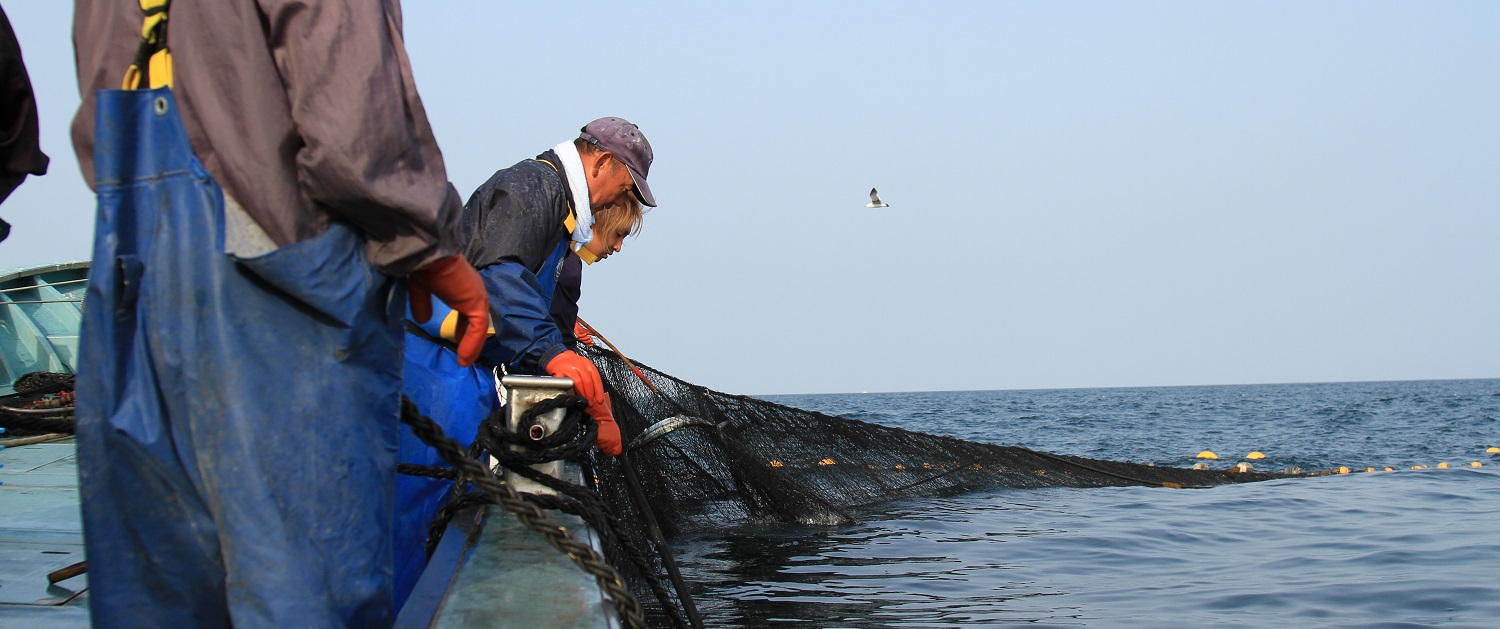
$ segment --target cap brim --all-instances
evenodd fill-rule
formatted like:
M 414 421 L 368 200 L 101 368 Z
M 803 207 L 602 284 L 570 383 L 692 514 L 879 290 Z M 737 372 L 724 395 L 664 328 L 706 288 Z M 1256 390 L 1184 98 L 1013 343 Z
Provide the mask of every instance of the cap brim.
M 626 166 L 632 176 L 635 186 L 635 192 L 638 200 L 644 205 L 648 207 L 656 207 L 654 196 L 646 182 L 645 177 L 640 174 L 633 168 Z

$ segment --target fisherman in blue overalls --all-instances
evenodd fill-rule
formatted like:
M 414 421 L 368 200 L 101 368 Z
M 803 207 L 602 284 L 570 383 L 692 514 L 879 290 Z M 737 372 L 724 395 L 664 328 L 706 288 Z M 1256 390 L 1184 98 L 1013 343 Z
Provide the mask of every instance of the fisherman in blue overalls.
M 391 546 L 404 313 L 408 288 L 420 319 L 432 295 L 453 306 L 468 323 L 457 360 L 473 363 L 490 321 L 481 278 L 458 252 L 460 206 L 411 78 L 394 2 L 180 2 L 167 11 L 166 0 L 77 0 L 73 33 L 82 103 L 72 129 L 80 165 L 99 200 L 91 278 L 84 309 L 77 383 L 78 464 L 93 624 L 102 627 L 387 627 L 393 618 Z
M 637 126 L 621 118 L 607 117 L 588 123 L 576 140 L 566 141 L 540 155 L 497 172 L 472 194 L 462 213 L 468 259 L 481 273 L 494 315 L 494 335 L 483 345 L 482 362 L 506 367 L 507 372 L 572 378 L 577 393 L 590 401 L 586 411 L 598 424 L 597 448 L 610 455 L 619 455 L 622 440 L 598 371 L 590 361 L 570 349 L 549 310 L 565 256 L 592 240 L 593 213 L 634 195 L 641 204 L 656 206 L 645 178 L 654 156 L 650 144 Z M 472 443 L 481 420 L 498 407 L 492 375 L 484 369 L 459 369 L 438 338 L 449 334 L 436 315 L 421 333 L 407 337 L 405 394 L 462 444 Z M 420 574 L 424 561 L 428 522 L 446 499 L 451 483 L 423 477 L 398 478 L 397 550 L 397 598 L 399 607 Z M 435 453 L 402 427 L 401 462 L 423 465 L 441 465 Z

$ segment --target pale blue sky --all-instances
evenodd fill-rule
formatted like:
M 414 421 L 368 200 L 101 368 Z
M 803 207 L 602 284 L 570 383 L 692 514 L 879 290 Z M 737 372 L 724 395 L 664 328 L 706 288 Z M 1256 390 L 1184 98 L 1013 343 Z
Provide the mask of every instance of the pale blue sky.
M 405 3 L 407 42 L 419 86 L 454 182 L 464 197 L 493 172 L 569 138 L 594 117 L 616 114 L 640 124 L 657 151 L 651 182 L 661 204 L 623 253 L 586 270 L 581 314 L 632 357 L 696 383 L 748 394 L 1500 377 L 1500 36 L 1500 2 L 957 2 L 943 3 L 516 3 L 447 1 Z M 93 207 L 66 135 L 76 102 L 67 1 L 2 3 L 18 32 L 38 96 L 51 174 L 27 182 L 0 209 L 16 230 L 0 247 L 0 268 L 88 257 Z M 892 207 L 864 209 L 872 185 Z

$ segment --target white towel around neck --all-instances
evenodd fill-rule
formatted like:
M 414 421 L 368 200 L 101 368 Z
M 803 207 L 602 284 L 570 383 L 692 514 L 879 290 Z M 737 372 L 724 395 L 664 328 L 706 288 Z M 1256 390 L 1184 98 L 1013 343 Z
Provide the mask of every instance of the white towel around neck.
M 590 201 L 589 192 L 583 164 L 574 142 L 570 140 L 557 145 L 553 150 L 562 162 L 561 167 L 573 196 L 577 225 L 571 236 L 571 240 L 583 246 L 592 240 L 592 224 L 594 219 Z

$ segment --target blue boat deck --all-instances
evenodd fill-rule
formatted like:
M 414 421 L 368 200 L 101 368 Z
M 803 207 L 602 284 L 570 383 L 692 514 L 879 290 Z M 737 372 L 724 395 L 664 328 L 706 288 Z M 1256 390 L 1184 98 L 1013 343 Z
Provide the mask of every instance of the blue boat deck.
M 75 445 L 72 437 L 49 442 L 0 448 L 0 480 L 0 628 L 43 627 L 59 629 L 90 626 L 87 599 L 88 578 L 85 573 L 50 585 L 47 574 L 83 560 L 84 551 L 78 491 Z

